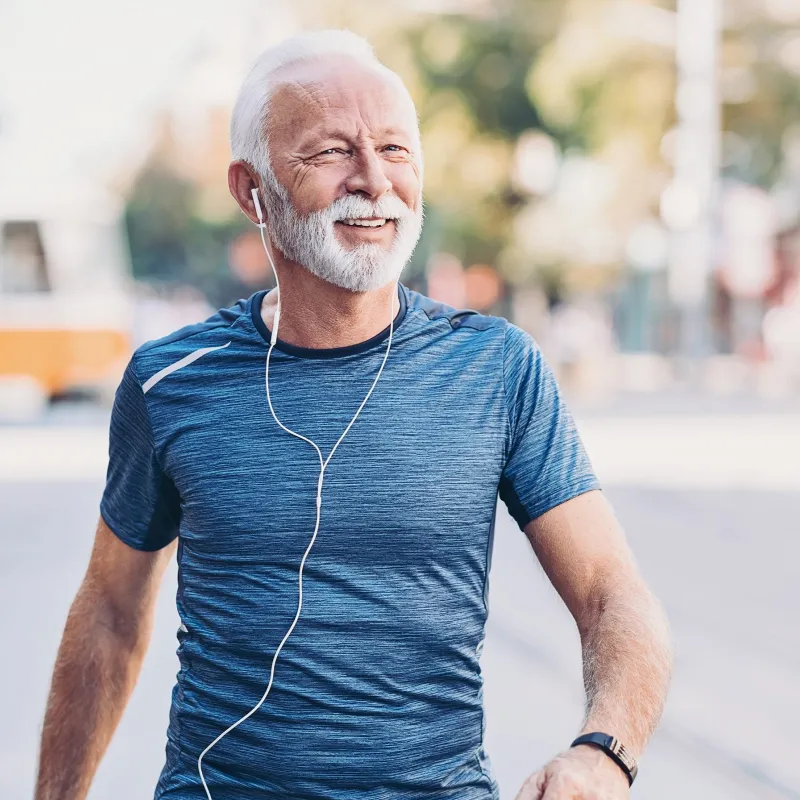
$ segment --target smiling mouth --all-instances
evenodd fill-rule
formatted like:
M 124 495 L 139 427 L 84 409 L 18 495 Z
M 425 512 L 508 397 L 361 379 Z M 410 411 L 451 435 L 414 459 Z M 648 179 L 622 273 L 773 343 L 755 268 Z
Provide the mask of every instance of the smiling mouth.
M 345 218 L 347 219 L 338 220 L 338 223 L 350 227 L 379 228 L 383 227 L 390 222 L 394 222 L 394 220 L 390 218 Z

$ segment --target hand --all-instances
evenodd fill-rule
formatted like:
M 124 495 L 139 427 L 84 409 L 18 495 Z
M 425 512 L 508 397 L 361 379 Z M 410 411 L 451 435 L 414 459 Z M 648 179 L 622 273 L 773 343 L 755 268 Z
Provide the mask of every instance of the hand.
M 606 755 L 596 748 L 585 745 L 579 745 L 559 755 L 539 771 L 526 780 L 515 800 L 627 800 L 630 796 L 629 783 L 623 771 Z

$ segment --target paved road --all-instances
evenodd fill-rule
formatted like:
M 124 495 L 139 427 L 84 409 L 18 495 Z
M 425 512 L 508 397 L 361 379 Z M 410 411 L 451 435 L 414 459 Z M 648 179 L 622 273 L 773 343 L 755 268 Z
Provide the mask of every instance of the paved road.
M 659 489 L 657 471 L 640 485 L 626 484 L 618 472 L 606 490 L 625 526 L 645 574 L 670 613 L 678 645 L 677 673 L 665 721 L 645 757 L 635 796 L 655 800 L 800 799 L 800 626 L 796 620 L 800 603 L 800 492 L 783 490 L 781 482 L 769 489 L 682 488 L 679 479 Z M 99 479 L 15 480 L 7 473 L 0 483 L 0 640 L 5 644 L 0 673 L 0 795 L 5 800 L 30 800 L 38 735 L 50 672 L 68 606 L 85 568 L 102 484 Z M 573 624 L 538 567 L 524 538 L 500 505 L 490 585 L 490 624 L 483 657 L 488 749 L 505 800 L 511 800 L 525 776 L 570 740 L 580 720 L 582 696 L 578 641 Z M 162 590 L 153 644 L 134 696 L 99 773 L 91 799 L 140 800 L 150 796 L 161 764 L 171 687 L 177 667 L 175 649 L 174 570 Z

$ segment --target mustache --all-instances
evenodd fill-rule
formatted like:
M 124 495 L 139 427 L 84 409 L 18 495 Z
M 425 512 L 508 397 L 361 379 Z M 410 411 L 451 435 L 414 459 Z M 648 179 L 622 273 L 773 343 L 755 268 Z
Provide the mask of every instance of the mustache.
M 357 195 L 348 195 L 336 199 L 325 209 L 315 213 L 332 222 L 340 221 L 344 219 L 362 217 L 375 217 L 396 220 L 416 216 L 416 214 L 396 193 L 382 197 L 376 201 L 371 201 L 364 197 Z

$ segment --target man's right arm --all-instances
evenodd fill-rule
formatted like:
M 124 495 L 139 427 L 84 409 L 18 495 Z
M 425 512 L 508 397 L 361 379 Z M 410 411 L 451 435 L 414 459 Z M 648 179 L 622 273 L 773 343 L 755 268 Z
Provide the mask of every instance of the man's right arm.
M 70 609 L 55 665 L 43 726 L 35 800 L 83 800 L 135 686 L 151 636 L 155 603 L 164 570 L 175 550 L 176 542 L 153 552 L 136 550 L 120 540 L 100 518 L 89 567 Z

